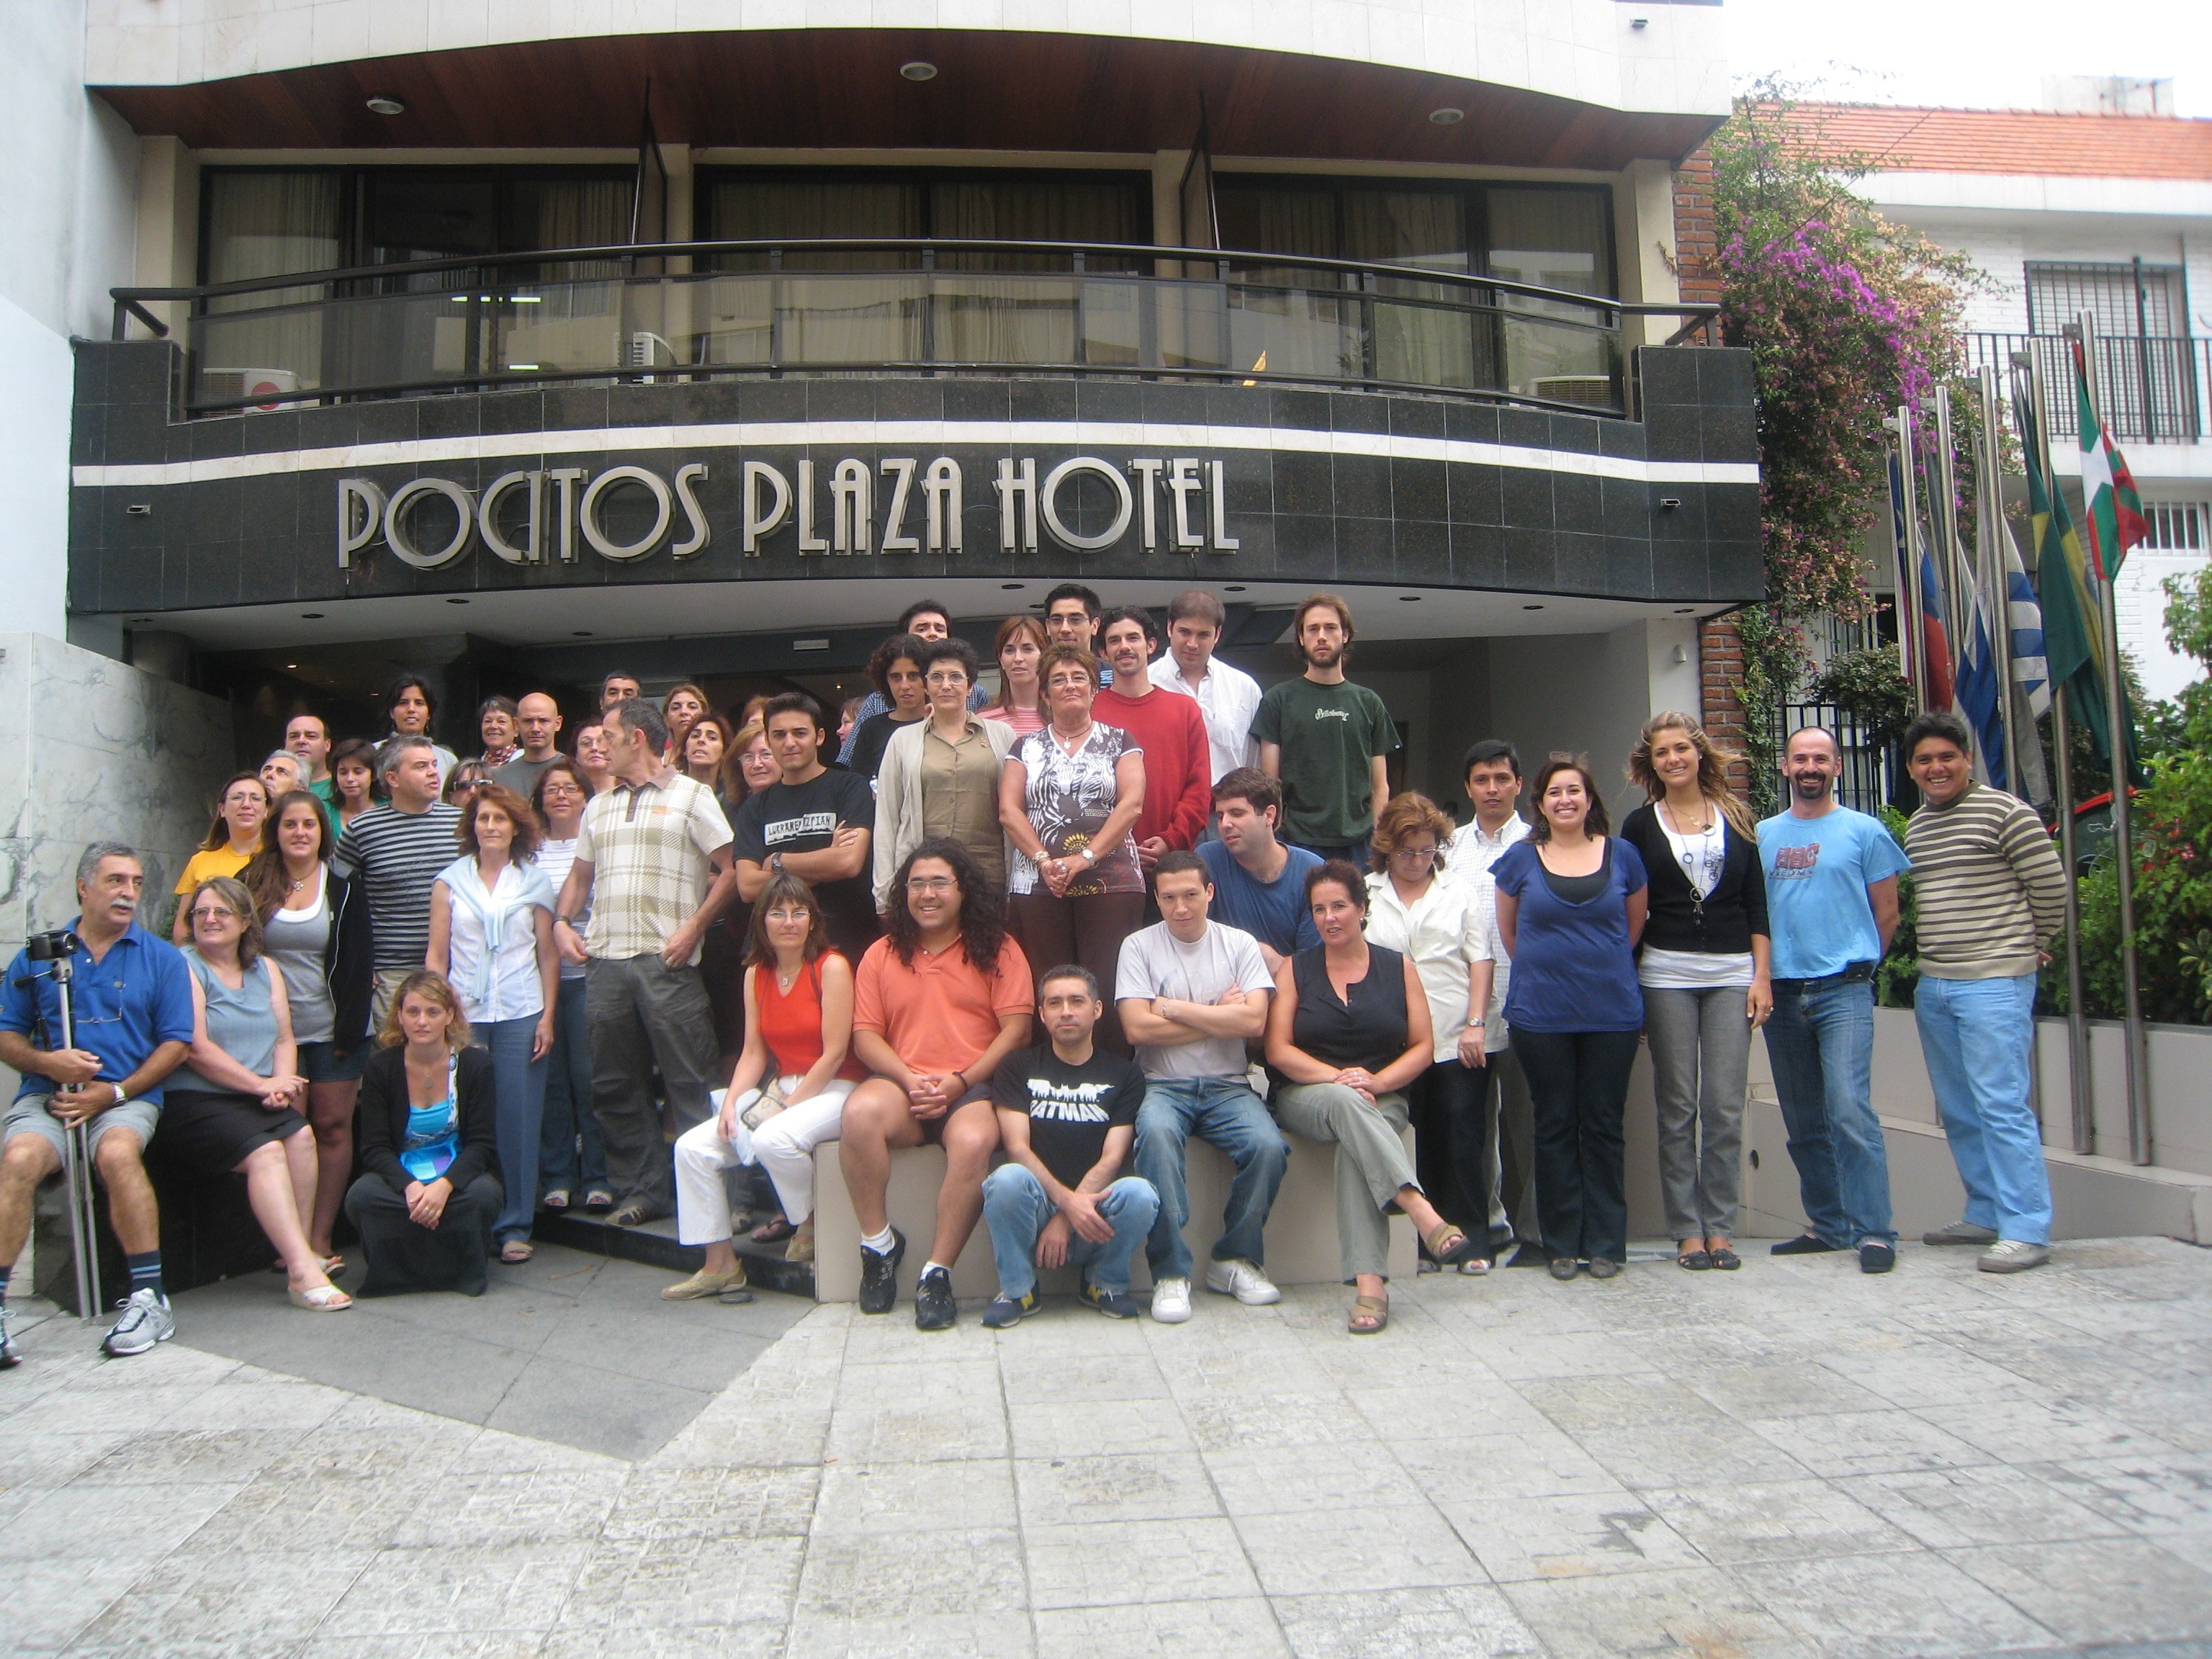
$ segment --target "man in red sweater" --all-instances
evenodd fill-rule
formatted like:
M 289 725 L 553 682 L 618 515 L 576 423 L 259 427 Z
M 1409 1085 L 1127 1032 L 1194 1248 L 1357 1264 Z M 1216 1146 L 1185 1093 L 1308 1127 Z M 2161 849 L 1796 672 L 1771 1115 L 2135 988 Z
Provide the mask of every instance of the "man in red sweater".
M 1206 823 L 1211 805 L 1211 751 L 1202 713 L 1194 699 L 1163 691 L 1150 682 L 1149 670 L 1162 640 L 1155 619 L 1142 607 L 1127 606 L 1107 614 L 1100 643 L 1114 673 L 1111 685 L 1097 693 L 1092 710 L 1095 721 L 1127 730 L 1143 750 L 1146 780 L 1145 803 L 1132 832 L 1147 880 L 1159 856 L 1170 849 L 1192 849 Z

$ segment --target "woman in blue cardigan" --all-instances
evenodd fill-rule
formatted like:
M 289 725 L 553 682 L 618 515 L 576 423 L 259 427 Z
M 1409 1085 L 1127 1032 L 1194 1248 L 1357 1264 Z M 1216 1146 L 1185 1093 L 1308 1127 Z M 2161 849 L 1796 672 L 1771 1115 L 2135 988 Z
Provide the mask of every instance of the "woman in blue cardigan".
M 1554 1279 L 1570 1280 L 1586 1262 L 1593 1278 L 1611 1279 L 1626 1261 L 1623 1117 L 1626 1091 L 1645 1014 L 1633 953 L 1644 923 L 1648 890 L 1644 864 L 1632 848 L 1608 833 L 1609 819 L 1586 758 L 1556 753 L 1533 775 L 1530 793 L 1537 812 L 1530 833 L 1493 865 L 1498 933 L 1513 965 L 1505 1012 L 1534 1108 L 1536 1197 L 1543 1243 Z

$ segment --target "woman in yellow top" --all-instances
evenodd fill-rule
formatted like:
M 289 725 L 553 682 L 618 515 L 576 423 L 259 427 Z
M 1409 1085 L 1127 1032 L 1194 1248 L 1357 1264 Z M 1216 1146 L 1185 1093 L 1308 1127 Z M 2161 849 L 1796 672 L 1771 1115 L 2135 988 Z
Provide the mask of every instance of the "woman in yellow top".
M 198 852 L 189 860 L 173 890 L 182 898 L 207 881 L 218 877 L 236 877 L 261 847 L 263 828 L 269 813 L 269 795 L 257 771 L 243 770 L 234 774 L 223 786 L 215 818 Z M 186 907 L 180 902 L 173 929 L 173 942 L 182 947 L 191 939 Z

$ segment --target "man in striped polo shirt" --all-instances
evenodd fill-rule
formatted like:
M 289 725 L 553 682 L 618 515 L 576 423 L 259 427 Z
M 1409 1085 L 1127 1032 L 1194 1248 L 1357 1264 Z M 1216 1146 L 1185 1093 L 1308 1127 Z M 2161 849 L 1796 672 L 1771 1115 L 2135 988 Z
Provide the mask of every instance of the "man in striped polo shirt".
M 390 738 L 379 752 L 377 765 L 390 800 L 357 817 L 340 837 L 334 860 L 341 874 L 362 880 L 370 919 L 375 974 L 373 1024 L 380 1030 L 391 1000 L 406 975 L 424 967 L 428 945 L 431 888 L 437 875 L 458 856 L 459 809 L 438 800 L 441 769 L 436 747 L 425 735 L 404 735 Z
M 1971 732 L 1957 715 L 1924 713 L 1908 727 L 1902 747 L 1924 803 L 1909 822 L 1905 842 L 1917 883 L 1919 980 L 1914 1003 L 1926 1066 L 1967 1200 L 1963 1220 L 1926 1235 L 1927 1243 L 1986 1245 L 1978 1266 L 1992 1273 L 2019 1272 L 2047 1262 L 2052 1204 L 2030 1069 L 2038 969 L 2050 959 L 2042 948 L 2063 926 L 2066 872 L 2047 831 L 2032 809 L 2012 795 L 1973 780 Z

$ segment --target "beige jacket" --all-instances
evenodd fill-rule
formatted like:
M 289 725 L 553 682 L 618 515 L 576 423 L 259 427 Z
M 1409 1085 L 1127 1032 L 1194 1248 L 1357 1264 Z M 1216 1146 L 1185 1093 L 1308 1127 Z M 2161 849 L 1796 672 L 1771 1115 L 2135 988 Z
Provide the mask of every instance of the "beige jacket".
M 879 915 L 887 913 L 890 885 L 900 865 L 924 840 L 924 815 L 921 793 L 921 769 L 923 739 L 932 722 L 927 719 L 901 727 L 888 743 L 876 780 L 876 819 L 872 837 L 874 900 Z M 1009 723 L 969 714 L 969 728 L 982 732 L 1001 766 L 1020 738 Z M 1011 865 L 1012 850 L 1009 845 L 1005 855 Z

